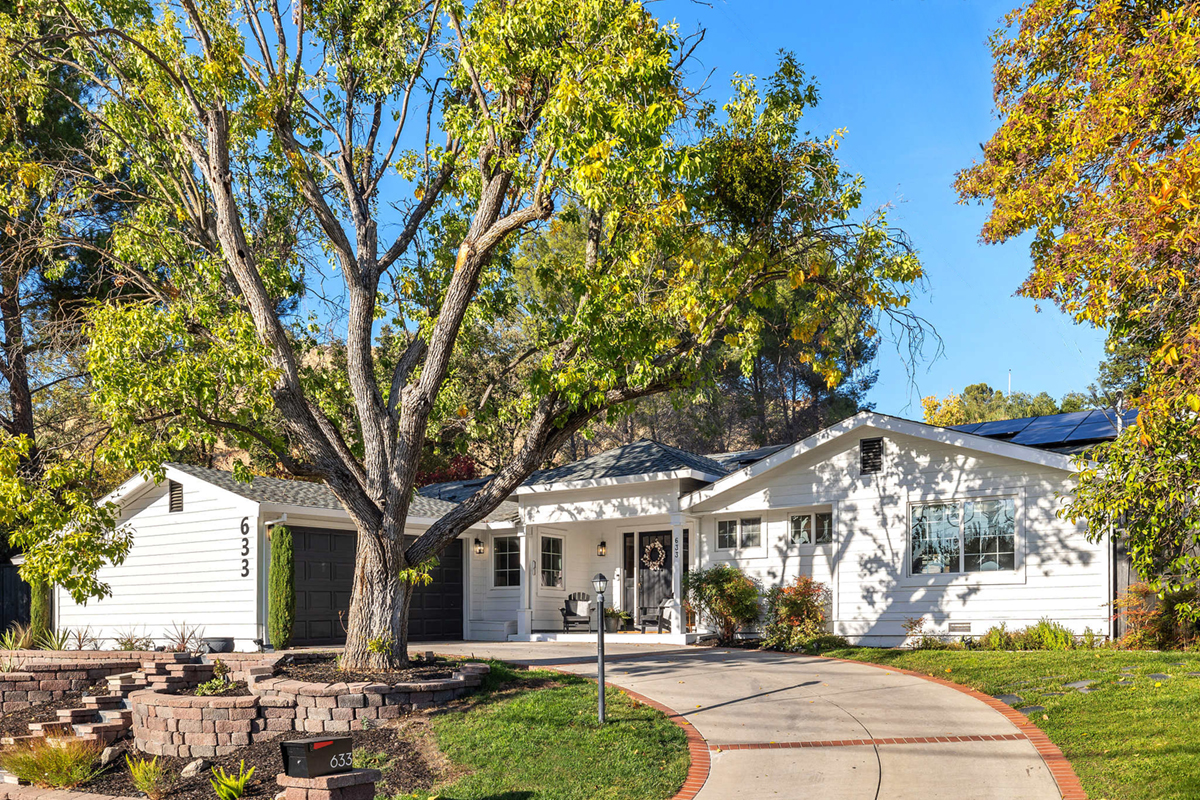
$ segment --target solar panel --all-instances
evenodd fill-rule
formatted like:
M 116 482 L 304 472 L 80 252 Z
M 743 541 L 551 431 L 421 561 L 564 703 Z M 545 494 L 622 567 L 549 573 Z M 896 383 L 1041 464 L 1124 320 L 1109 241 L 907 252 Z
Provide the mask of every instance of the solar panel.
M 1090 416 L 1090 410 L 1037 417 L 1027 427 L 1009 441 L 1014 443 L 1026 445 L 1042 445 L 1067 441 L 1070 435 L 1078 425 Z
M 992 437 L 1009 436 L 1017 434 L 1024 430 L 1037 417 L 1026 417 L 1017 419 L 988 422 L 982 424 L 972 433 L 976 435 Z
M 972 433 L 984 423 L 973 423 L 965 425 L 954 426 L 950 429 L 965 433 Z
M 1077 427 L 1065 441 L 1072 442 L 1088 441 L 1100 439 L 1112 438 L 1116 436 L 1116 413 L 1113 409 L 1092 411 L 1087 419 Z M 1137 422 L 1137 409 L 1129 409 L 1122 413 L 1125 428 Z

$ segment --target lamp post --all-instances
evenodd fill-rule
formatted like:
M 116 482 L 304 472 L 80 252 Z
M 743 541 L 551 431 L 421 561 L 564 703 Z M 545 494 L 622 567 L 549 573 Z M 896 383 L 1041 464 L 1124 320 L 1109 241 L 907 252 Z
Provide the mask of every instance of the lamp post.
M 597 594 L 598 636 L 598 720 L 602 725 L 605 721 L 605 685 L 604 662 L 604 594 L 608 585 L 608 578 L 602 573 L 597 573 L 592 580 L 593 587 Z

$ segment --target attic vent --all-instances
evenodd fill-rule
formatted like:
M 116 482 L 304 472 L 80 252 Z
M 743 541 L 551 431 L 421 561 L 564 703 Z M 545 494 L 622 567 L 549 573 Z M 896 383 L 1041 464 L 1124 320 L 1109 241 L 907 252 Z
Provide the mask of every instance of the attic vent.
M 180 483 L 173 481 L 168 481 L 169 487 L 169 512 L 174 513 L 183 511 L 183 488 Z
M 860 440 L 860 471 L 862 475 L 879 473 L 882 469 L 883 457 L 883 438 L 872 438 Z

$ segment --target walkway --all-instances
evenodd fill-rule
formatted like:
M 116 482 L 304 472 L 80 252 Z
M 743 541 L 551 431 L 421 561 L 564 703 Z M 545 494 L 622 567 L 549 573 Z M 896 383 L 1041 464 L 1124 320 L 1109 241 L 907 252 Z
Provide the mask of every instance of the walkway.
M 608 649 L 608 680 L 678 711 L 707 740 L 711 754 L 711 773 L 697 797 L 703 800 L 734 798 L 837 798 L 841 800 L 967 800 L 1056 800 L 1061 797 L 1053 776 L 1032 741 L 1005 716 L 972 696 L 918 677 L 861 664 L 765 652 L 657 645 L 621 645 Z M 553 666 L 591 676 L 595 675 L 594 646 L 551 643 L 440 643 L 416 646 L 412 649 L 493 658 L 536 666 Z

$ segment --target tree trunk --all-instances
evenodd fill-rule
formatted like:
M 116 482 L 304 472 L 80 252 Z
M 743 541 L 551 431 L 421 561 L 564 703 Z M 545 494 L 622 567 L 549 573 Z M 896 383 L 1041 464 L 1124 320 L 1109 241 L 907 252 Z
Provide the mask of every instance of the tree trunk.
M 359 529 L 354 581 L 350 611 L 346 628 L 347 639 L 342 664 L 346 668 L 383 670 L 407 664 L 407 615 L 410 598 L 408 588 L 399 575 L 399 565 L 403 557 L 403 544 L 385 537 L 381 532 L 366 531 Z

